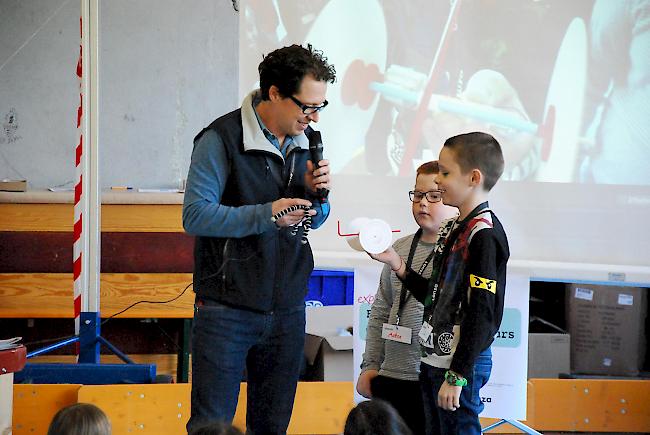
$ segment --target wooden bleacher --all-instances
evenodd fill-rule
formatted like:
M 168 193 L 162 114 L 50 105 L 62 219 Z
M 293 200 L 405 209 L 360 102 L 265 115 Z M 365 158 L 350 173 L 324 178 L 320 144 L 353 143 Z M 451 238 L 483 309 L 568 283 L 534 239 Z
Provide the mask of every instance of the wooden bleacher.
M 6 260 L 0 274 L 0 317 L 11 318 L 72 318 L 72 261 L 68 262 L 70 271 L 52 273 L 50 269 L 61 270 L 51 264 L 61 261 L 57 258 L 40 259 L 45 265 L 39 271 L 24 272 L 30 269 L 28 263 L 34 258 L 24 258 L 16 247 L 13 252 L 4 252 L 14 260 Z M 29 197 L 24 193 L 0 193 L 0 245 L 4 242 L 5 250 L 9 250 L 14 233 L 25 234 L 30 246 L 24 248 L 35 255 L 44 255 L 53 250 L 48 241 L 60 233 L 72 233 L 73 211 L 72 196 L 50 193 L 36 193 Z M 123 194 L 109 193 L 104 198 L 112 201 L 102 205 L 102 233 L 182 233 L 181 212 L 182 194 Z M 181 273 L 149 272 L 110 273 L 101 272 L 100 314 L 107 317 L 140 300 L 164 301 L 176 296 L 192 281 L 191 264 Z M 121 318 L 192 318 L 193 293 L 190 289 L 179 299 L 173 303 L 161 305 L 141 304 L 122 314 Z M 72 244 L 70 239 L 70 245 L 65 247 L 71 258 Z M 160 267 L 174 268 L 173 261 Z M 150 263 L 152 253 L 143 254 Z M 149 203 L 123 203 L 137 200 Z M 43 203 L 37 201 L 60 201 L 56 203 Z M 183 250 L 188 251 L 188 244 L 184 243 Z M 143 249 L 134 243 L 133 249 Z M 173 252 L 176 246 L 166 247 Z M 186 257 L 191 256 L 191 252 L 184 252 Z M 168 258 L 162 257 L 159 264 Z
M 14 394 L 14 435 L 45 433 L 49 422 L 58 409 L 78 401 L 96 404 L 106 412 L 112 422 L 114 433 L 182 434 L 189 415 L 190 384 L 112 385 L 87 386 L 79 385 L 15 385 Z M 539 431 L 598 432 L 621 433 L 626 432 L 641 433 L 650 431 L 650 406 L 647 399 L 650 395 L 650 381 L 532 379 L 528 384 L 528 418 L 524 423 Z M 346 416 L 353 405 L 353 384 L 349 382 L 300 382 L 289 429 L 289 434 L 342 434 Z M 245 426 L 246 384 L 242 384 L 234 425 L 240 428 Z M 515 428 L 505 425 L 496 429 L 493 433 L 519 433 Z M 480 419 L 484 427 L 497 421 L 493 419 Z
M 144 194 L 125 192 L 103 194 L 102 217 L 102 273 L 100 277 L 100 315 L 105 319 L 139 301 L 166 301 L 176 297 L 192 282 L 192 238 L 183 233 L 181 219 L 182 194 Z M 38 192 L 12 193 L 0 192 L 0 244 L 5 259 L 0 264 L 0 318 L 23 319 L 73 319 L 72 297 L 73 293 L 72 262 L 73 198 L 70 192 Z M 186 319 L 182 327 L 187 330 L 193 314 L 194 294 L 190 286 L 175 302 L 163 304 L 139 304 L 119 315 L 119 318 L 167 318 Z M 188 379 L 188 343 L 182 341 L 179 345 L 183 350 L 180 354 L 132 355 L 135 362 L 157 363 L 158 374 L 179 375 L 179 380 Z M 69 362 L 70 357 L 65 355 L 46 355 L 30 361 L 35 362 Z M 102 362 L 114 362 L 113 355 L 101 355 Z

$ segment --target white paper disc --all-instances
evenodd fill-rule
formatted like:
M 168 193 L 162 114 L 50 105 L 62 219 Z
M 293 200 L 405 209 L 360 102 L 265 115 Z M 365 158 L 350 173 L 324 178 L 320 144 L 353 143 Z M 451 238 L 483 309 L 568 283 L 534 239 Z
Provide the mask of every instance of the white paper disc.
M 372 254 L 378 254 L 385 251 L 392 244 L 392 234 L 391 227 L 385 221 L 378 219 L 371 219 L 360 229 L 359 240 L 362 249 Z

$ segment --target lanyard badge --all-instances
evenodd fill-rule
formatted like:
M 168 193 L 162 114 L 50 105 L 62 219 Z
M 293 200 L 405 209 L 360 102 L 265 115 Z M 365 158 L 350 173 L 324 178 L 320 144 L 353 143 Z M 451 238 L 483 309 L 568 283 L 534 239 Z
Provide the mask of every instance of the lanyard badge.
M 433 333 L 433 328 L 429 322 L 430 321 L 424 321 L 418 335 L 420 344 L 425 347 L 429 348 L 433 348 L 434 346 L 432 342 Z
M 411 344 L 412 338 L 412 329 L 407 327 L 397 325 L 393 325 L 388 323 L 383 323 L 382 330 L 382 338 L 388 340 L 402 343 L 407 344 Z

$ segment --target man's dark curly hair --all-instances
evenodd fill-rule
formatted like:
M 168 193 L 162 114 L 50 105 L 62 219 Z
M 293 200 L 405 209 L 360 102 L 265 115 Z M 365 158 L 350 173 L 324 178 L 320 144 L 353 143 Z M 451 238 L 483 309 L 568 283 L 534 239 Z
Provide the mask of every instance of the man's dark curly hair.
M 258 67 L 260 82 L 261 96 L 263 100 L 269 100 L 269 90 L 272 85 L 276 86 L 283 97 L 288 97 L 297 93 L 302 80 L 307 74 L 313 76 L 315 80 L 335 83 L 336 73 L 334 66 L 329 64 L 322 51 L 316 50 L 309 44 L 305 47 L 295 44 L 272 51 L 265 56 Z

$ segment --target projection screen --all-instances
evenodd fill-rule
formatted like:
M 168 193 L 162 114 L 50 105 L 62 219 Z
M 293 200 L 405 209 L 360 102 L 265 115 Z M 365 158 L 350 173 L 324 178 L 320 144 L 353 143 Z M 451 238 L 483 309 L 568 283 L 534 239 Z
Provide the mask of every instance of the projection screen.
M 446 137 L 478 129 L 493 134 L 504 147 L 506 171 L 491 195 L 491 205 L 508 231 L 513 261 L 534 264 L 572 265 L 585 270 L 584 279 L 597 279 L 624 271 L 649 283 L 650 235 L 646 222 L 650 214 L 650 2 L 515 0 L 434 1 L 426 0 L 315 0 L 310 2 L 287 0 L 247 0 L 240 3 L 240 97 L 258 86 L 257 66 L 265 53 L 289 44 L 312 44 L 336 66 L 337 82 L 328 88 L 329 105 L 313 127 L 322 132 L 325 155 L 331 162 L 333 185 L 331 196 L 332 214 L 325 226 L 309 234 L 318 267 L 343 267 L 353 255 L 337 228 L 359 216 L 384 219 L 402 236 L 415 230 L 407 193 L 414 184 L 415 167 L 436 157 Z M 562 278 L 563 271 L 549 271 L 550 278 Z

